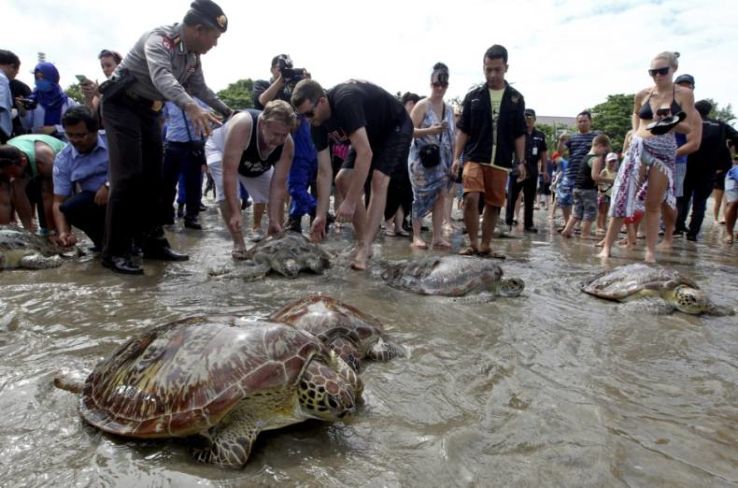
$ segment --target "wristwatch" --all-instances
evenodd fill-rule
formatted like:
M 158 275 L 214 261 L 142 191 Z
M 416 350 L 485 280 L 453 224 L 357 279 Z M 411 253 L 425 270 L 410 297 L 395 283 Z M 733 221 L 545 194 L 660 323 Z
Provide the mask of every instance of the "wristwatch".
M 108 190 L 110 187 L 110 182 L 108 181 L 107 180 L 104 184 L 104 185 Z

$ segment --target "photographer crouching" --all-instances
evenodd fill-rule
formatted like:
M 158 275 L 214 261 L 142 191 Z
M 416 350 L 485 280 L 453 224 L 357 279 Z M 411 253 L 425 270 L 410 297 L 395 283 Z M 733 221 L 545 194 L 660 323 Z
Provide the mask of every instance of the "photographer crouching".
M 117 273 L 142 274 L 144 269 L 131 259 L 134 240 L 141 244 L 144 258 L 171 261 L 185 261 L 189 257 L 171 249 L 162 229 L 165 202 L 162 193 L 162 142 L 159 124 L 159 113 L 165 100 L 171 100 L 184 112 L 194 128 L 194 136 L 207 135 L 221 122 L 210 112 L 194 102 L 193 95 L 227 118 L 233 112 L 205 85 L 200 57 L 216 45 L 221 34 L 227 31 L 227 19 L 220 7 L 210 0 L 194 0 L 181 24 L 157 27 L 142 36 L 117 68 L 111 79 L 101 85 L 103 115 L 109 146 L 111 191 L 107 211 L 102 264 Z
M 309 186 L 314 188 L 317 171 L 317 153 L 312 140 L 310 125 L 306 119 L 301 119 L 297 128 L 292 134 L 294 143 L 294 157 L 288 179 L 288 190 L 291 200 L 287 228 L 301 233 L 301 218 L 307 214 L 314 218 L 317 201 L 314 195 L 308 191 Z M 261 80 L 255 82 L 253 90 L 253 100 L 256 107 L 262 111 L 268 102 L 276 99 L 290 102 L 291 94 L 296 84 L 302 79 L 310 78 L 310 74 L 303 68 L 294 68 L 290 56 L 286 54 L 280 54 L 273 58 L 271 64 L 271 81 Z M 265 204 L 255 202 L 254 209 L 254 229 L 260 229 L 261 221 L 265 208 Z

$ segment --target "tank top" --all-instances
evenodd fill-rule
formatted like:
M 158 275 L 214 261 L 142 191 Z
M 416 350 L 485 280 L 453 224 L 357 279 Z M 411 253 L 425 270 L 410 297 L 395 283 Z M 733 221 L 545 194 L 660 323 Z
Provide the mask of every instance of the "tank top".
M 267 172 L 281 157 L 283 145 L 277 147 L 264 159 L 260 154 L 258 148 L 258 135 L 259 115 L 263 112 L 255 109 L 246 109 L 245 112 L 251 113 L 252 121 L 252 127 L 251 136 L 249 144 L 244 150 L 241 157 L 238 169 L 239 174 L 248 177 L 257 177 Z

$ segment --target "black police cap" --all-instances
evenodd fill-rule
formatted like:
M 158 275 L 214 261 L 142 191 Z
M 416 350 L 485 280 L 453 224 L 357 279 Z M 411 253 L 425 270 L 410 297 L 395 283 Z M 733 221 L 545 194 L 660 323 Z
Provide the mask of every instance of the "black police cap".
M 227 31 L 228 20 L 220 6 L 210 0 L 196 0 L 190 4 L 190 9 L 187 15 L 195 18 L 200 22 L 216 29 L 223 33 Z

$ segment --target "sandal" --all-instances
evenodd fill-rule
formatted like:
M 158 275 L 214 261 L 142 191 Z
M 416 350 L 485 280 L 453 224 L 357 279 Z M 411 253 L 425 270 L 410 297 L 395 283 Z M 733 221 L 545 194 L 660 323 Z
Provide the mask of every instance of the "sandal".
M 490 258 L 499 259 L 503 260 L 506 259 L 506 256 L 502 254 L 496 252 L 491 249 L 485 249 L 487 250 L 480 251 L 476 254 L 479 256 L 485 258 Z
M 469 245 L 468 247 L 461 249 L 458 254 L 462 256 L 474 256 L 478 254 L 477 250 L 470 246 Z

